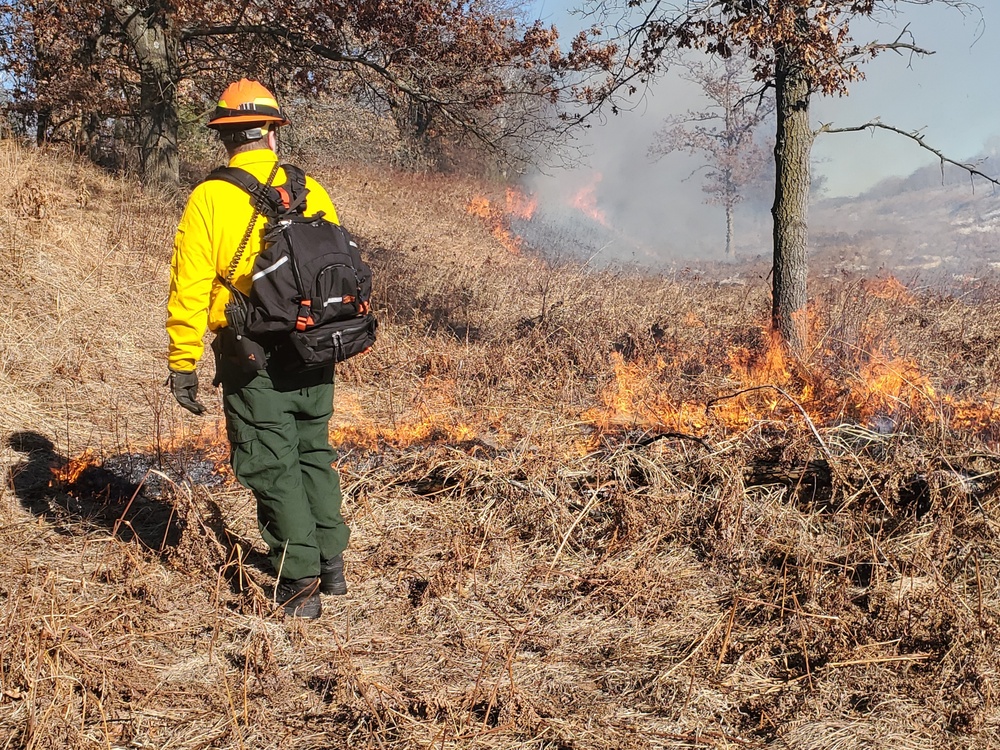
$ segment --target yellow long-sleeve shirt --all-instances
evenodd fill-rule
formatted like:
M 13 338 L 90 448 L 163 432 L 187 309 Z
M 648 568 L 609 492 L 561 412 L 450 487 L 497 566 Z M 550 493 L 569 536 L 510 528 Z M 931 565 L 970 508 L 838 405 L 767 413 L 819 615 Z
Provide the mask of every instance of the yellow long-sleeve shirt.
M 180 221 L 175 238 L 172 261 L 167 327 L 169 339 L 169 368 L 180 373 L 193 371 L 203 352 L 203 338 L 207 328 L 214 331 L 226 324 L 224 310 L 231 294 L 218 281 L 217 274 L 225 277 L 252 216 L 252 200 L 241 188 L 221 180 L 209 180 L 200 184 L 192 191 Z M 234 287 L 242 291 L 249 292 L 254 261 L 262 248 L 262 234 L 267 219 L 259 215 L 233 278 Z M 230 161 L 228 166 L 243 168 L 263 184 L 267 179 L 277 159 L 276 154 L 267 148 L 237 154 Z M 327 192 L 314 180 L 307 176 L 306 216 L 312 216 L 322 211 L 328 220 L 338 222 L 337 214 Z M 278 187 L 286 182 L 285 171 L 279 168 L 273 182 Z

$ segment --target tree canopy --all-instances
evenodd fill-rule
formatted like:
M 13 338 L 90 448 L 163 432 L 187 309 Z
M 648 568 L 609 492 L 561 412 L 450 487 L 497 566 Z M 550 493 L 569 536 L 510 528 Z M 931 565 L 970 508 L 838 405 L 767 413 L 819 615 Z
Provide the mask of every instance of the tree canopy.
M 112 124 L 130 129 L 146 178 L 166 184 L 177 180 L 177 133 L 181 108 L 205 111 L 227 82 L 243 76 L 260 79 L 281 97 L 338 92 L 394 119 L 406 137 L 427 142 L 440 138 L 471 142 L 509 159 L 523 159 L 554 130 L 552 111 L 572 98 L 574 66 L 558 50 L 556 29 L 524 21 L 502 0 L 352 0 L 244 0 L 237 2 L 178 0 L 99 0 L 87 5 L 56 0 L 19 0 L 0 4 L 0 69 L 9 83 L 11 106 L 33 126 L 39 140 L 74 140 L 86 147 L 97 131 Z

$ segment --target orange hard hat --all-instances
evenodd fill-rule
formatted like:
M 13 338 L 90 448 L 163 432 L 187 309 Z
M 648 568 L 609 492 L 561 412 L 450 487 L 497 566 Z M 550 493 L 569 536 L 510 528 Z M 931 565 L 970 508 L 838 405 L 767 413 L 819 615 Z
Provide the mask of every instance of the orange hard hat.
M 257 81 L 244 78 L 228 86 L 223 93 L 212 116 L 207 124 L 210 129 L 227 129 L 241 125 L 275 123 L 280 126 L 289 124 L 289 120 L 285 117 L 274 95 L 265 87 Z

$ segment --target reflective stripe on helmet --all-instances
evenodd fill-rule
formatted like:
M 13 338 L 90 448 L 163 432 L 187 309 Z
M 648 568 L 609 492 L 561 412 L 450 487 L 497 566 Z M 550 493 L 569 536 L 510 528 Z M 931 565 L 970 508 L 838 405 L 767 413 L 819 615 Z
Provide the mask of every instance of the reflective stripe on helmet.
M 284 125 L 289 123 L 273 94 L 259 82 L 245 78 L 230 85 L 223 93 L 208 123 L 208 128 L 219 129 L 230 129 L 235 126 L 251 124 L 262 125 L 269 123 Z

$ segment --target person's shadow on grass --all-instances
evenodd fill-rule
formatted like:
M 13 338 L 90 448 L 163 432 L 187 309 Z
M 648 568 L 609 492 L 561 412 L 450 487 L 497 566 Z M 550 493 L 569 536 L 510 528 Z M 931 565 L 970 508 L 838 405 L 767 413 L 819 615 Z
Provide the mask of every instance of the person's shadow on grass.
M 152 453 L 123 453 L 100 459 L 86 454 L 71 460 L 58 452 L 50 439 L 38 432 L 20 431 L 11 435 L 8 441 L 10 447 L 25 457 L 10 470 L 10 484 L 23 507 L 37 517 L 45 519 L 58 533 L 75 534 L 86 528 L 104 528 L 123 541 L 137 541 L 154 554 L 165 555 L 176 549 L 187 526 L 195 522 L 224 549 L 227 563 L 222 567 L 236 590 L 243 585 L 234 579 L 231 562 L 238 556 L 242 564 L 269 574 L 272 570 L 266 556 L 253 548 L 253 544 L 229 531 L 220 505 L 208 495 L 197 519 L 179 512 L 169 481 L 164 479 L 165 464 L 176 463 L 171 473 L 179 473 L 184 465 L 190 464 L 192 456 L 156 455 Z
M 176 544 L 180 535 L 173 506 L 146 492 L 146 476 L 136 477 L 138 466 L 133 456 L 123 455 L 100 461 L 86 454 L 71 460 L 59 453 L 50 439 L 38 432 L 20 431 L 11 435 L 8 441 L 10 447 L 26 457 L 11 469 L 11 485 L 24 508 L 51 523 L 54 528 L 62 533 L 71 533 L 80 525 L 106 528 L 124 541 L 138 540 L 147 548 L 161 552 Z

